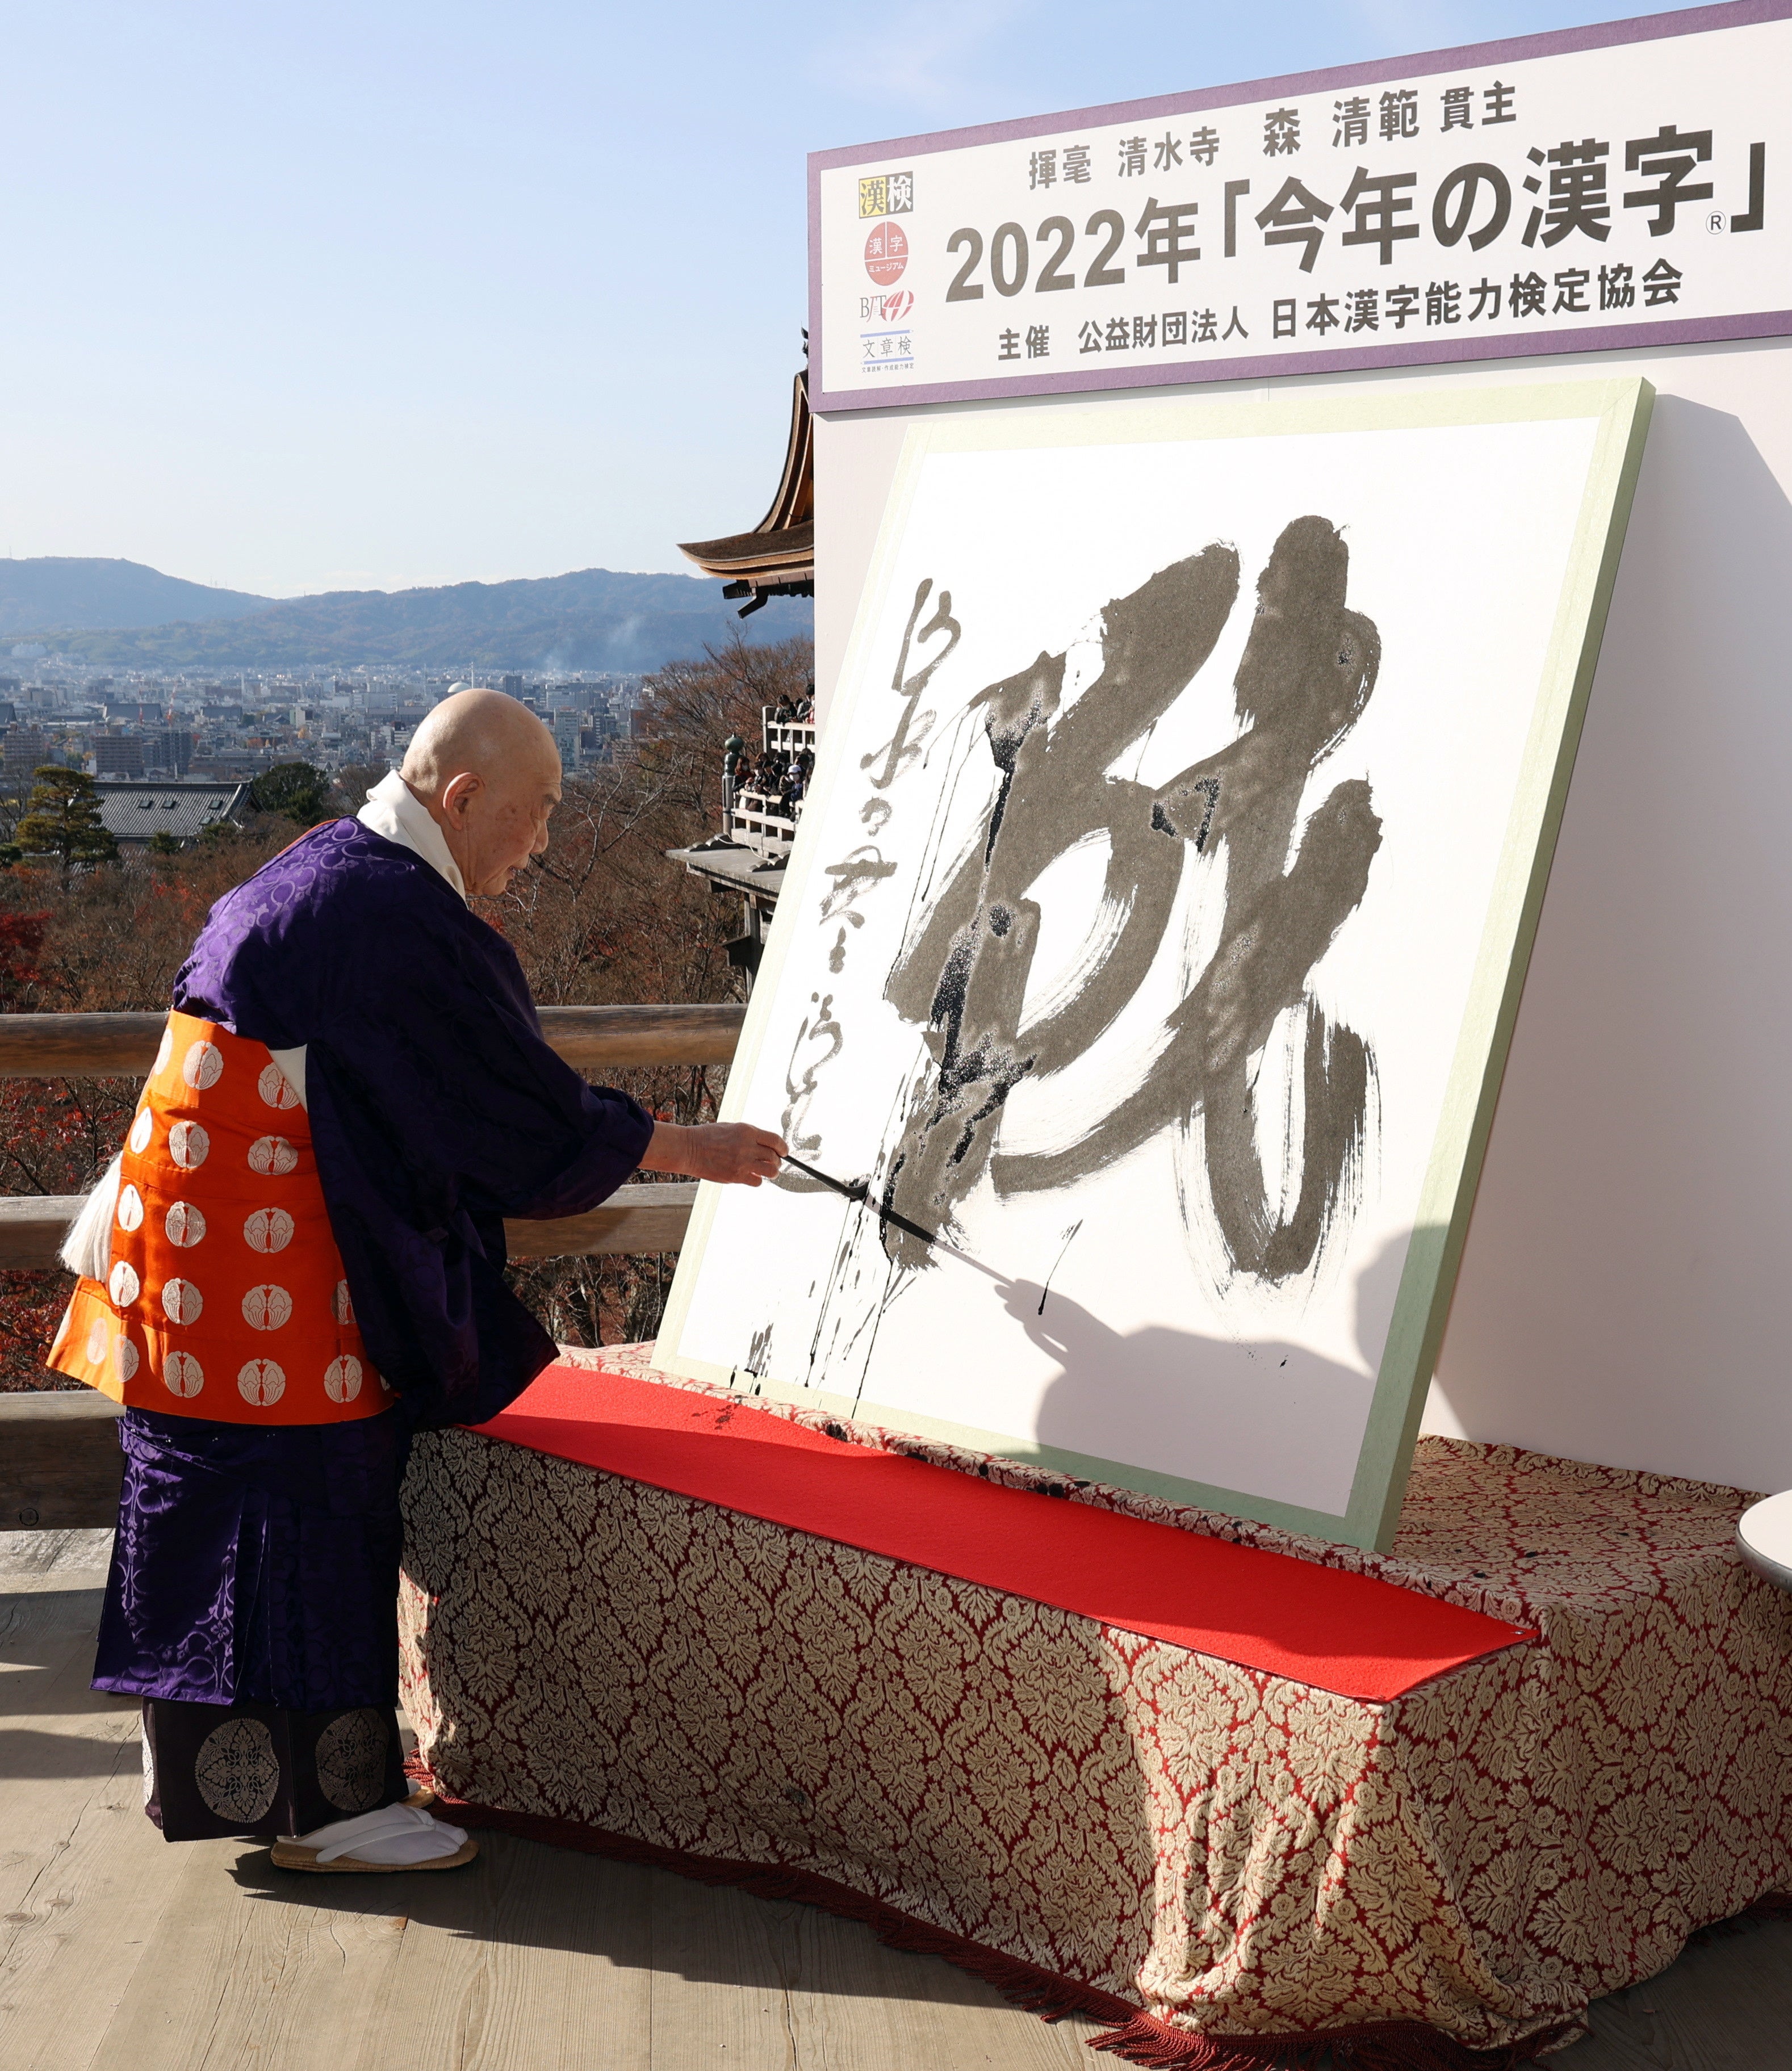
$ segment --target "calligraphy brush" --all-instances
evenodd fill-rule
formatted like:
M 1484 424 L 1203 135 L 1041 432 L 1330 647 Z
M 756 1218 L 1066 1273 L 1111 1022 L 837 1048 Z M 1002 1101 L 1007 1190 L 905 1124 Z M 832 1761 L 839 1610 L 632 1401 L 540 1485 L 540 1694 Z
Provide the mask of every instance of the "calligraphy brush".
M 834 1178 L 786 1154 L 783 1161 L 850 1201 L 870 1205 L 868 1182 L 847 1183 Z M 938 1241 L 937 1236 L 888 1208 L 880 1206 L 876 1211 L 881 1221 L 888 1223 L 933 1246 Z

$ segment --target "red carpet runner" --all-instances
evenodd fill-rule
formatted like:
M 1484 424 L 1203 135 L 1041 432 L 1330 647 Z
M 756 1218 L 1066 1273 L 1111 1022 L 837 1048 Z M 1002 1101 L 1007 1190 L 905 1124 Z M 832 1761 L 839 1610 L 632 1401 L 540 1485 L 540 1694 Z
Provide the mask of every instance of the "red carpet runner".
M 1121 1629 L 1363 1701 L 1388 1701 L 1451 1669 L 1535 1637 L 1531 1631 L 1384 1581 L 1030 1491 L 996 1487 L 963 1472 L 840 1441 L 764 1410 L 611 1372 L 557 1365 L 547 1370 L 510 1409 L 480 1428 L 483 1433 L 787 1527 L 1093 1618 Z

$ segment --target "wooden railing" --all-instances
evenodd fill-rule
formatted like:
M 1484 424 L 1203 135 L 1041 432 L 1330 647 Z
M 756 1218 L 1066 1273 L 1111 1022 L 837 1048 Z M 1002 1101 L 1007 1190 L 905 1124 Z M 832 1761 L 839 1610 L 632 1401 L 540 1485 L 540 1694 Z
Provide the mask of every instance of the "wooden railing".
M 726 1004 L 545 1008 L 540 1016 L 548 1041 L 575 1069 L 595 1071 L 727 1063 L 732 1055 L 745 1010 Z M 110 1077 L 142 1078 L 152 1066 L 166 1017 L 158 1014 L 0 1015 L 0 1077 Z M 556 1221 L 511 1221 L 506 1225 L 509 1250 L 517 1258 L 666 1252 L 679 1249 L 696 1191 L 691 1182 L 629 1185 L 590 1214 Z M 83 1196 L 0 1196 L 0 1270 L 51 1267 Z
M 109 1526 L 116 1512 L 121 1459 L 112 1429 L 118 1405 L 85 1390 L 0 1395 L 0 1531 Z M 700 1005 L 547 1008 L 540 1015 L 549 1042 L 576 1069 L 595 1071 L 726 1063 L 732 1056 L 744 1012 L 740 1007 Z M 0 1077 L 145 1077 L 152 1065 L 166 1017 L 159 1014 L 0 1015 Z M 630 1184 L 594 1212 L 559 1221 L 506 1223 L 506 1241 L 513 1257 L 670 1252 L 680 1248 L 696 1189 L 692 1183 Z M 58 1251 L 84 1196 L 0 1197 L 0 1270 L 55 1266 Z

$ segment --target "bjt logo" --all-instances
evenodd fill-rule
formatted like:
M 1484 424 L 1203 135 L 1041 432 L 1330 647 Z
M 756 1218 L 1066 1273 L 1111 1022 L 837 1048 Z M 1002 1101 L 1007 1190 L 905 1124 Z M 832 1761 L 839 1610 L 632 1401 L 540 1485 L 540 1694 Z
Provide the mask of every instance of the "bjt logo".
M 912 309 L 915 298 L 912 291 L 904 290 L 896 293 L 863 296 L 859 298 L 861 321 L 893 324 L 903 321 Z

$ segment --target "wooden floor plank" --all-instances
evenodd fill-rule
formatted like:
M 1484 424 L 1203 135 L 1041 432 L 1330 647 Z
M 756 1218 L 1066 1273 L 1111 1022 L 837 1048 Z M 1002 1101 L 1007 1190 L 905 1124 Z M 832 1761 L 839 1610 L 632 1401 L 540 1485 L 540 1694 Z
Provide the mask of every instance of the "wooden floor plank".
M 1672 1966 L 1657 1978 L 1595 2002 L 1591 2010 L 1592 2035 L 1549 2061 L 1564 2071 L 1780 2071 L 1792 2065 L 1792 1921 L 1772 1921 L 1728 1925 L 1697 1938 Z
M 905 2071 L 981 2071 L 991 2065 L 1014 2071 L 1092 2071 L 1102 2062 L 1084 2048 L 1085 2038 L 1101 2031 L 1098 2023 L 1070 2020 L 1051 2024 L 1015 2007 L 975 1975 L 933 1958 L 884 1947 L 861 1925 L 802 1906 L 795 1923 L 798 1962 L 789 1996 L 794 2063 L 804 2071 L 876 2071 L 899 2065 Z

